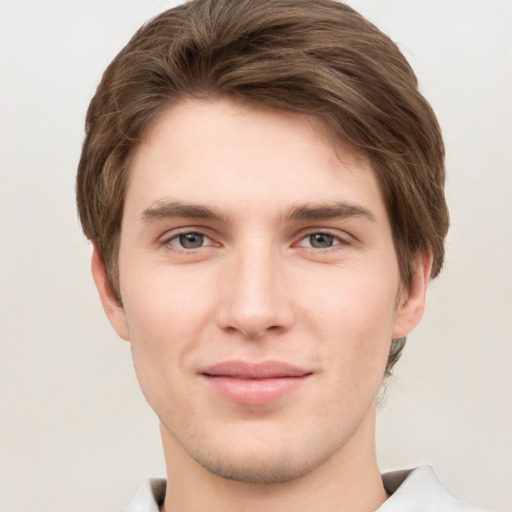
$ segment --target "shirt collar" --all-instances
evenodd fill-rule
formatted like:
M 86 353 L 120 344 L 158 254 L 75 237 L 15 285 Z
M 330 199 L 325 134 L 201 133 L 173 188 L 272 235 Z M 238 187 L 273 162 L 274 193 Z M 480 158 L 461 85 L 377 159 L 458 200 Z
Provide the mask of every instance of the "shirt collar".
M 375 512 L 437 512 L 441 511 L 448 512 L 485 512 L 480 509 L 463 503 L 453 498 L 438 480 L 431 466 L 423 466 L 410 470 L 401 470 L 382 474 L 383 485 L 390 496 Z M 151 478 L 144 482 L 129 505 L 121 510 L 124 512 L 159 512 L 159 507 L 163 504 L 166 490 L 166 480 L 162 478 Z
M 382 478 L 384 486 L 390 497 L 375 512 L 437 512 L 441 511 L 448 512 L 485 512 L 478 508 L 461 502 L 452 497 L 448 491 L 443 487 L 430 466 L 421 466 L 412 470 L 401 470 L 383 474 Z

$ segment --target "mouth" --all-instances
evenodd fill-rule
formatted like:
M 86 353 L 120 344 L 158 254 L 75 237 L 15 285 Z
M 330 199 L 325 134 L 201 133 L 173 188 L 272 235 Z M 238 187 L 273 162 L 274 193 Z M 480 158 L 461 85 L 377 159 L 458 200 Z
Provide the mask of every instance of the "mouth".
M 224 398 L 241 405 L 256 406 L 262 406 L 274 402 L 302 386 L 313 375 L 312 371 L 279 361 L 266 361 L 259 363 L 250 363 L 242 361 L 226 361 L 206 368 L 199 372 L 200 376 L 210 388 Z

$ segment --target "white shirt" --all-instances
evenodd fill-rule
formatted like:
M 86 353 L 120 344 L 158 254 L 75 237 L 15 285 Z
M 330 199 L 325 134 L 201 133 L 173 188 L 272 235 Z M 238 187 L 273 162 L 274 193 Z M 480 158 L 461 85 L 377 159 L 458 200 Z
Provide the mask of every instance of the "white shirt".
M 461 502 L 452 497 L 439 481 L 430 466 L 422 466 L 412 470 L 404 470 L 383 474 L 382 478 L 385 489 L 390 496 L 375 512 L 486 512 L 481 509 Z M 166 480 L 161 478 L 153 478 L 144 482 L 130 504 L 121 511 L 124 512 L 159 512 L 159 507 L 164 502 L 166 487 Z

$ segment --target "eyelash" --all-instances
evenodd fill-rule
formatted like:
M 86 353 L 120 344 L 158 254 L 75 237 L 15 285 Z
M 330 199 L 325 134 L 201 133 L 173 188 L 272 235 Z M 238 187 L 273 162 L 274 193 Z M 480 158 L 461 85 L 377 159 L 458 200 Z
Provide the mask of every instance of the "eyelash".
M 188 248 L 172 243 L 175 241 L 179 242 L 181 236 L 194 235 L 202 237 L 205 239 L 212 241 L 212 239 L 207 235 L 199 230 L 186 230 L 174 234 L 170 237 L 166 238 L 162 244 L 173 250 L 178 250 L 183 252 L 190 253 L 194 251 L 206 247 L 202 245 L 196 248 Z
M 313 231 L 308 233 L 301 237 L 298 244 L 294 244 L 303 247 L 307 247 L 308 249 L 328 251 L 326 250 L 335 250 L 337 246 L 348 245 L 348 241 L 344 239 L 340 236 L 329 231 L 322 230 L 320 231 Z M 311 238 L 315 236 L 326 236 L 332 238 L 333 244 L 327 247 L 315 247 L 311 245 L 304 246 L 299 243 L 309 239 L 311 243 Z
M 199 230 L 184 230 L 166 238 L 162 243 L 171 250 L 177 250 L 186 253 L 192 253 L 197 250 L 212 246 L 219 245 L 213 242 L 212 238 L 207 235 L 203 232 Z M 335 234 L 327 230 L 321 230 L 317 231 L 311 231 L 302 235 L 298 241 L 293 244 L 294 246 L 303 247 L 316 251 L 321 251 L 336 250 L 337 246 L 349 245 L 348 241 L 337 234 Z M 179 242 L 180 238 L 189 235 L 195 235 L 203 238 L 213 243 L 206 245 L 202 245 L 198 247 L 192 248 L 183 247 Z M 332 245 L 325 247 L 314 247 L 311 245 L 302 245 L 302 242 L 314 236 L 323 236 L 332 237 Z M 178 242 L 175 244 L 172 242 Z

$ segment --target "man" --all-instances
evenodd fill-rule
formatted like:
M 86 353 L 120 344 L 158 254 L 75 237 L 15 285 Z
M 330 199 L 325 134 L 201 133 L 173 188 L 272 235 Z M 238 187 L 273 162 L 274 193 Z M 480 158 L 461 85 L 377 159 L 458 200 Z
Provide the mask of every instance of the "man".
M 92 271 L 105 310 L 116 332 L 131 343 L 135 369 L 145 396 L 160 419 L 168 481 L 149 481 L 126 510 L 169 511 L 293 510 L 300 511 L 476 510 L 451 498 L 427 467 L 381 476 L 376 462 L 374 434 L 378 390 L 402 351 L 406 336 L 421 320 L 428 281 L 441 271 L 448 217 L 444 194 L 444 149 L 436 117 L 418 90 L 415 75 L 393 42 L 348 6 L 328 0 L 197 0 L 168 11 L 143 26 L 108 67 L 87 113 L 87 132 L 77 178 L 78 207 L 84 232 L 94 245 Z

